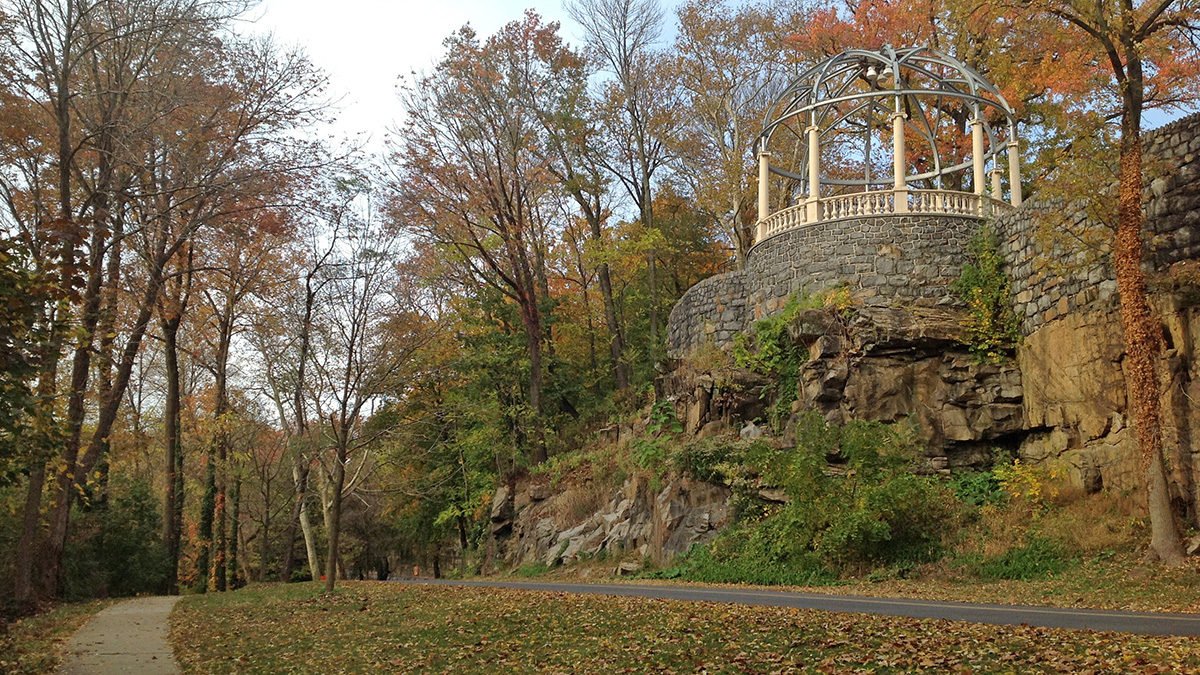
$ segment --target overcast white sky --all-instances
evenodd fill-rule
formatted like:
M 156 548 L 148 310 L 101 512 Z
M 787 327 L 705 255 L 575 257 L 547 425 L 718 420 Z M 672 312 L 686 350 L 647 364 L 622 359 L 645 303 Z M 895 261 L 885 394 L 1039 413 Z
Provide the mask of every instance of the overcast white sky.
M 373 137 L 373 146 L 377 147 L 386 129 L 402 117 L 395 91 L 398 76 L 429 69 L 443 53 L 441 41 L 468 22 L 482 36 L 490 35 L 506 23 L 521 19 L 526 8 L 533 8 L 548 21 L 561 21 L 563 37 L 576 46 L 582 41 L 579 28 L 566 15 L 559 0 L 266 0 L 250 14 L 258 19 L 252 30 L 273 32 L 281 43 L 302 45 L 313 62 L 330 76 L 332 95 L 341 97 L 337 134 L 370 133 Z M 663 7 L 675 7 L 679 0 L 667 0 Z M 674 23 L 673 12 L 668 10 L 668 22 Z

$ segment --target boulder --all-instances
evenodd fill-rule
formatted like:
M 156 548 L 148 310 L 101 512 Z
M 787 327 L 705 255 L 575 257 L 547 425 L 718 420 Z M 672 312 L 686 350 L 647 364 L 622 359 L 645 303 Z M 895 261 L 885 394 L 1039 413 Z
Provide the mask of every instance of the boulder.
M 513 509 L 513 505 L 509 498 L 510 492 L 508 486 L 501 486 L 495 491 L 491 512 L 491 519 L 493 523 L 503 522 L 509 520 L 514 516 Z
M 631 561 L 627 561 L 619 564 L 614 570 L 614 575 L 619 576 L 625 576 L 637 574 L 641 571 L 642 567 L 641 563 Z
M 741 439 L 755 439 L 764 435 L 764 430 L 752 422 L 750 422 L 740 430 L 739 435 Z

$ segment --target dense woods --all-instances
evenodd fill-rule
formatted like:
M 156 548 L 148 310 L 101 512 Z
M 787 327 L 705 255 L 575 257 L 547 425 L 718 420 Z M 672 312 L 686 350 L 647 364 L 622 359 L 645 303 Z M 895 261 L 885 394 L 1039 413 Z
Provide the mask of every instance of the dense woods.
M 757 222 L 755 141 L 775 93 L 803 69 L 848 47 L 929 45 L 961 59 L 998 85 L 1019 116 L 1028 195 L 1051 183 L 1095 195 L 1120 166 L 1121 200 L 1112 212 L 1123 299 L 1145 296 L 1139 268 L 1142 112 L 1191 104 L 1198 98 L 1195 3 L 1032 0 L 1022 3 L 771 0 L 753 4 L 690 0 L 670 15 L 651 0 L 576 0 L 567 5 L 581 39 L 530 11 L 488 36 L 467 26 L 447 37 L 434 67 L 402 80 L 395 106 L 396 127 L 379 155 L 321 140 L 335 94 L 302 51 L 244 31 L 241 0 L 2 0 L 0 14 L 0 564 L 9 580 L 0 595 L 6 613 L 27 612 L 52 599 L 144 592 L 223 591 L 253 581 L 383 576 L 400 563 L 442 573 L 479 563 L 495 489 L 522 471 L 582 447 L 595 431 L 650 404 L 671 307 L 687 288 L 708 275 L 742 266 Z M 1162 470 L 1152 359 L 1161 345 L 1146 326 L 1146 306 L 1126 302 L 1139 424 L 1151 484 Z M 1159 517 L 1154 536 L 1162 559 L 1174 560 L 1182 546 Z

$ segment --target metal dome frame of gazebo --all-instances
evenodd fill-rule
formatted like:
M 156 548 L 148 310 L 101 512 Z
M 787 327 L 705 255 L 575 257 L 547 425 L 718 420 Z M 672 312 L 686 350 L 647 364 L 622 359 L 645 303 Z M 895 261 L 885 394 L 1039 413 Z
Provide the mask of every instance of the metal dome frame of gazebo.
M 851 49 L 829 58 L 798 76 L 776 97 L 756 146 L 759 162 L 757 242 L 796 226 L 841 218 L 891 214 L 924 213 L 983 217 L 1021 204 L 1019 153 L 1014 112 L 997 88 L 964 62 L 925 46 L 896 49 L 887 44 L 879 50 Z M 863 178 L 822 176 L 821 150 L 823 137 L 834 143 L 856 119 L 864 119 Z M 945 160 L 942 151 L 943 118 L 951 105 L 970 117 L 971 152 L 965 161 Z M 871 137 L 877 130 L 871 120 L 883 113 L 892 123 L 892 175 L 886 178 L 872 176 Z M 805 159 L 798 168 L 771 164 L 770 142 L 777 134 L 789 130 L 799 141 L 797 156 Z M 782 177 L 807 193 L 795 192 L 803 198 L 774 213 L 770 212 L 770 174 Z M 909 134 L 928 146 L 924 169 L 911 172 L 906 142 Z M 944 180 L 970 170 L 972 192 L 944 189 Z M 1009 203 L 1003 201 L 1002 153 L 1007 158 Z M 820 193 L 824 185 L 851 191 L 825 197 Z M 932 189 L 918 189 L 909 184 L 923 181 L 933 185 Z M 1005 140 L 996 134 L 1000 124 L 1006 127 Z M 991 173 L 990 196 L 984 175 Z M 890 184 L 890 189 L 871 189 Z

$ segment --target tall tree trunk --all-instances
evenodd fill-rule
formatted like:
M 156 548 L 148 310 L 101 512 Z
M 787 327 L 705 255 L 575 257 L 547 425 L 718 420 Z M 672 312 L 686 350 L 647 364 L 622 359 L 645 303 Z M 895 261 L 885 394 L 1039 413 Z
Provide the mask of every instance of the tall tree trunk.
M 224 489 L 223 466 L 217 478 L 217 492 L 214 512 L 213 559 L 213 586 L 215 591 L 224 592 L 227 588 L 227 576 L 228 544 L 226 514 L 227 507 L 226 500 L 227 496 Z
M 313 581 L 319 580 L 322 574 L 322 566 L 312 525 L 307 503 L 302 502 L 298 520 L 305 543 L 307 559 L 311 577 Z
M 292 468 L 293 481 L 295 486 L 295 498 L 293 502 L 292 509 L 284 537 L 283 560 L 281 564 L 280 581 L 287 583 L 291 581 L 293 571 L 296 531 L 304 511 L 304 506 L 307 495 L 307 487 L 309 476 L 309 469 L 301 459 L 297 459 Z M 308 538 L 306 533 L 306 546 Z
M 456 522 L 459 536 L 460 550 L 460 561 L 459 568 L 460 574 L 465 575 L 466 565 L 466 558 L 468 543 L 466 524 L 466 519 L 461 515 L 456 517 Z
M 100 315 L 103 275 L 102 249 L 105 243 L 104 228 L 97 224 L 93 230 L 90 246 L 87 283 L 84 291 L 82 314 L 72 364 L 67 403 L 67 440 L 61 452 L 54 481 L 53 500 L 50 515 L 50 528 L 46 551 L 46 558 L 42 566 L 43 584 L 52 598 L 58 596 L 62 587 L 63 558 L 69 527 L 71 505 L 76 498 L 75 479 L 81 445 L 85 412 L 85 398 L 88 388 L 95 332 Z
M 230 587 L 234 589 L 239 588 L 243 585 L 241 581 L 244 577 L 240 576 L 239 557 L 239 552 L 241 529 L 240 525 L 241 475 L 235 477 L 231 495 L 232 507 L 230 522 L 231 535 L 229 539 L 229 567 Z
M 660 327 L 658 309 L 658 286 L 656 256 L 656 252 L 652 250 L 648 253 L 647 266 L 647 272 L 650 300 L 649 314 L 650 336 L 649 353 L 654 361 L 658 361 Z
M 293 468 L 293 477 L 296 488 L 295 501 L 285 537 L 285 556 L 281 574 L 281 581 L 290 583 L 294 562 L 294 545 L 297 523 L 301 526 L 313 580 L 319 579 L 319 562 L 308 519 L 306 503 L 311 464 L 306 450 L 300 450 Z M 307 425 L 304 401 L 306 366 L 311 343 L 312 320 L 317 291 L 314 287 L 314 279 L 322 266 L 320 262 L 305 276 L 305 306 L 300 328 L 300 342 L 297 367 L 297 377 L 292 401 L 295 418 L 294 437 L 303 443 L 307 441 Z
M 176 315 L 160 321 L 163 334 L 167 383 L 167 394 L 165 403 L 164 424 L 165 465 L 166 469 L 165 486 L 163 540 L 167 558 L 167 575 L 165 592 L 169 595 L 177 595 L 179 591 L 178 580 L 178 565 L 180 552 L 179 541 L 180 526 L 176 519 L 177 512 L 176 501 L 182 499 L 182 493 L 176 491 L 181 477 L 179 472 L 182 449 L 180 429 L 181 417 L 180 413 L 181 403 L 177 338 L 181 317 Z
M 226 427 L 228 414 L 230 410 L 228 395 L 228 364 L 233 328 L 232 308 L 227 299 L 226 310 L 220 319 L 215 369 L 215 387 L 216 391 L 214 411 L 217 427 L 214 441 L 216 448 L 215 497 L 213 511 L 213 558 L 212 562 L 214 590 L 221 592 L 227 590 L 227 578 L 229 547 L 227 532 L 227 490 L 229 443 L 229 435 Z
M 269 547 L 270 519 L 269 515 L 270 511 L 270 500 L 268 494 L 268 498 L 264 499 L 264 515 L 262 525 L 259 533 L 260 539 L 260 559 L 259 582 L 263 583 L 267 581 L 267 574 L 269 558 Z
M 547 450 L 545 444 L 545 434 L 542 413 L 543 370 L 542 359 L 542 333 L 540 315 L 536 306 L 536 300 L 527 300 L 522 303 L 521 312 L 527 340 L 527 345 L 530 361 L 529 404 L 532 416 L 534 435 L 531 460 L 531 464 L 536 466 L 547 461 Z
M 624 335 L 617 316 L 608 262 L 600 262 L 597 271 L 603 301 L 605 321 L 609 336 L 609 352 L 611 364 L 618 390 L 627 391 L 630 385 L 629 365 L 621 360 L 624 349 Z M 589 223 L 593 240 L 599 244 L 602 240 L 601 224 L 598 213 L 594 215 L 589 212 Z
M 343 429 L 336 430 L 339 436 L 335 464 L 333 468 L 331 502 L 327 521 L 328 535 L 328 547 L 327 558 L 330 568 L 326 576 L 325 591 L 332 592 L 335 586 L 337 573 L 337 561 L 339 561 L 340 527 L 342 504 L 342 492 L 345 482 L 345 464 L 347 456 L 345 435 L 346 431 L 343 423 Z
M 201 500 L 199 530 L 199 546 L 196 569 L 197 576 L 194 589 L 200 592 L 204 592 L 208 589 L 211 575 L 211 561 L 213 544 L 214 516 L 216 509 L 216 451 L 213 445 L 209 444 L 206 460 L 206 468 L 205 489 Z
M 24 614 L 36 611 L 39 599 L 50 598 L 45 586 L 35 586 L 34 570 L 39 560 L 43 558 L 45 541 L 41 524 L 42 502 L 47 474 L 47 461 L 55 441 L 53 428 L 48 428 L 35 436 L 33 444 L 34 454 L 30 461 L 29 479 L 22 516 L 21 534 L 14 556 L 14 598 L 18 611 Z M 55 394 L 63 331 L 52 308 L 49 323 L 50 335 L 38 381 L 37 398 L 40 410 L 49 415 Z
M 18 612 L 22 615 L 33 614 L 37 608 L 37 594 L 33 584 L 33 572 L 39 540 L 39 525 L 42 497 L 46 475 L 46 464 L 44 460 L 35 458 L 29 477 L 22 519 L 21 536 L 17 547 L 14 565 L 14 600 Z
M 189 250 L 186 270 L 176 270 L 183 273 L 175 278 L 175 294 L 168 298 L 160 315 L 160 327 L 163 335 L 167 384 L 167 394 L 164 413 L 165 484 L 163 536 L 164 548 L 167 554 L 167 566 L 166 593 L 173 596 L 179 593 L 178 570 L 181 547 L 183 500 L 183 463 L 180 374 L 178 356 L 178 334 L 190 294 L 193 253 Z
M 1140 64 L 1136 57 L 1127 59 L 1128 79 L 1122 84 L 1126 101 L 1122 123 L 1118 223 L 1114 253 L 1114 264 L 1121 301 L 1121 316 L 1127 354 L 1125 373 L 1129 388 L 1143 467 L 1146 473 L 1148 506 L 1151 524 L 1151 550 L 1154 557 L 1169 565 L 1181 565 L 1184 555 L 1183 543 L 1171 507 L 1163 454 L 1163 444 L 1160 417 L 1160 395 L 1156 364 L 1162 345 L 1162 326 L 1149 307 L 1144 274 L 1141 267 L 1143 253 L 1141 233 L 1144 226 L 1141 128 L 1140 122 L 1142 103 Z
M 115 221 L 111 245 L 109 248 L 98 328 L 100 343 L 97 355 L 96 371 L 99 376 L 98 400 L 105 401 L 110 397 L 114 384 L 114 353 L 116 337 L 116 318 L 120 297 L 119 293 L 123 231 L 123 226 L 119 219 L 109 219 Z M 101 452 L 104 459 L 100 460 L 101 489 L 93 491 L 92 499 L 97 499 L 102 503 L 107 503 L 107 487 L 109 472 L 107 458 L 110 445 L 109 439 L 106 437 L 101 440 L 102 445 Z

